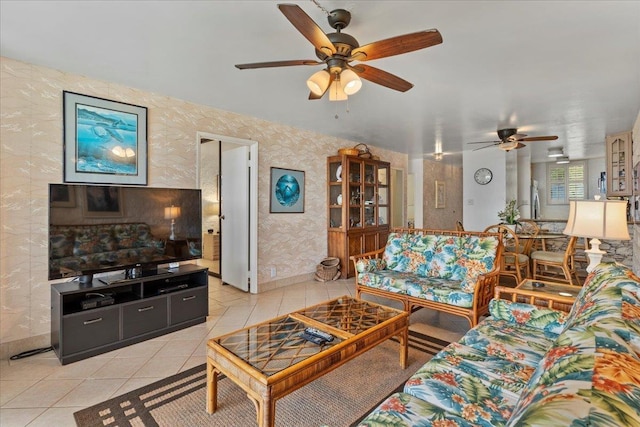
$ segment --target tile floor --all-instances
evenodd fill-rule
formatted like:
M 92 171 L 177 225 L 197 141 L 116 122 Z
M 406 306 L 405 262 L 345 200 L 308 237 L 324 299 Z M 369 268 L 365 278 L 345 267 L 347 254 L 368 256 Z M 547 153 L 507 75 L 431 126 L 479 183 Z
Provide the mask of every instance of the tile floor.
M 0 360 L 0 427 L 36 426 L 57 427 L 75 426 L 74 412 L 131 390 L 135 389 L 205 362 L 205 343 L 209 338 L 317 303 L 344 295 L 355 295 L 353 278 L 324 283 L 311 281 L 254 295 L 245 293 L 229 286 L 222 285 L 218 279 L 210 277 L 209 316 L 207 322 L 157 338 L 77 362 L 61 366 L 53 351 L 15 361 Z M 448 341 L 459 339 L 469 328 L 467 320 L 457 317 L 424 309 L 412 314 L 411 322 L 424 332 Z M 366 297 L 377 302 L 384 301 Z

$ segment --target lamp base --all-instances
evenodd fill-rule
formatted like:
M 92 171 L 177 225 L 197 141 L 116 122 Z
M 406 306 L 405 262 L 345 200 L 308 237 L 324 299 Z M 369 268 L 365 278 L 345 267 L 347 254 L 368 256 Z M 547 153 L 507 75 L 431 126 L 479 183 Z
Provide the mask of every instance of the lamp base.
M 175 224 L 175 220 L 172 219 L 171 226 L 171 232 L 169 238 L 169 240 L 175 240 L 176 236 L 175 235 L 174 228 Z
M 586 270 L 590 274 L 601 261 L 603 256 L 607 252 L 600 250 L 599 246 L 602 242 L 598 239 L 594 238 L 590 240 L 590 249 L 584 251 L 589 258 L 590 262 L 586 269 Z

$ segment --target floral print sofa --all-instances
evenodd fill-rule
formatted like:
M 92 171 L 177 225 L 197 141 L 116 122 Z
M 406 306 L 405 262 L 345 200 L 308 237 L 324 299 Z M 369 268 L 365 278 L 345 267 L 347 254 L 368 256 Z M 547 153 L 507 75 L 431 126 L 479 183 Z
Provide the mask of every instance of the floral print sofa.
M 501 235 L 492 233 L 443 230 L 411 229 L 395 229 L 390 233 L 385 247 L 379 250 L 351 257 L 356 269 L 356 294 L 358 298 L 364 293 L 376 295 L 402 302 L 406 311 L 410 311 L 415 307 L 425 307 L 450 313 L 467 318 L 472 326 L 476 325 L 480 317 L 488 312 L 488 307 L 499 278 L 500 258 L 502 251 Z
M 588 277 L 569 313 L 538 307 L 528 304 L 495 299 L 491 303 L 490 316 L 468 332 L 459 342 L 452 343 L 419 369 L 405 384 L 403 392 L 392 394 L 360 423 L 360 427 L 387 426 L 447 426 L 563 426 L 625 426 L 640 427 L 640 280 L 626 267 L 612 263 L 601 263 Z
M 49 266 L 52 271 L 49 277 L 65 277 L 64 273 L 90 269 L 94 266 L 113 264 L 126 264 L 128 259 L 152 261 L 162 257 L 164 253 L 164 244 L 161 240 L 155 239 L 151 233 L 149 225 L 144 223 L 114 223 L 110 224 L 74 225 L 62 225 L 54 228 L 49 237 Z

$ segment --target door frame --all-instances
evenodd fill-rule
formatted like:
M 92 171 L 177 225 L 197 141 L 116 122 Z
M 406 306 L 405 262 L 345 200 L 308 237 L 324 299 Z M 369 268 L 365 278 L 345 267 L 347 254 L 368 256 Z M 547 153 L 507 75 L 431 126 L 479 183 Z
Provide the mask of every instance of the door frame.
M 250 208 L 249 217 L 249 267 L 250 293 L 259 294 L 259 284 L 257 279 L 258 265 L 258 142 L 224 135 L 198 131 L 196 134 L 197 145 L 197 156 L 196 167 L 197 187 L 201 188 L 200 177 L 200 145 L 202 139 L 208 139 L 231 144 L 248 146 L 250 155 L 249 165 L 250 169 L 249 184 L 249 192 L 250 190 L 249 203 Z M 224 259 L 224 252 L 221 247 L 221 272 Z

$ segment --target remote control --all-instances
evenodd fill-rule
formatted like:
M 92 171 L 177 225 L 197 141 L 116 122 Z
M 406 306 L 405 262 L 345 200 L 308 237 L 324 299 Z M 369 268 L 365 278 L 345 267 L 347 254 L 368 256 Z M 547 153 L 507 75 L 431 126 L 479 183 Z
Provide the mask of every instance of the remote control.
M 311 334 L 306 332 L 301 332 L 300 337 L 308 341 L 309 341 L 318 345 L 324 345 L 327 341 L 316 335 Z
M 314 328 L 309 327 L 305 329 L 306 333 L 317 336 L 321 338 L 326 341 L 330 342 L 334 339 L 333 335 L 324 332 Z

